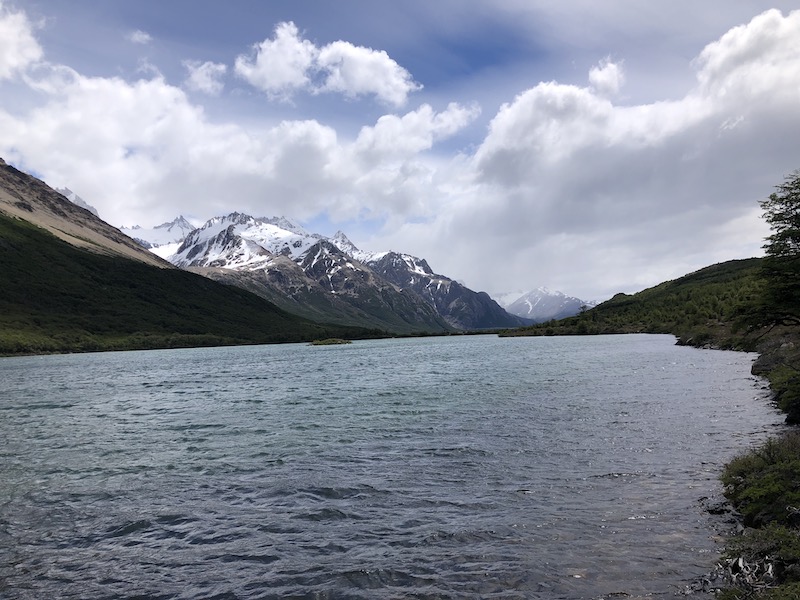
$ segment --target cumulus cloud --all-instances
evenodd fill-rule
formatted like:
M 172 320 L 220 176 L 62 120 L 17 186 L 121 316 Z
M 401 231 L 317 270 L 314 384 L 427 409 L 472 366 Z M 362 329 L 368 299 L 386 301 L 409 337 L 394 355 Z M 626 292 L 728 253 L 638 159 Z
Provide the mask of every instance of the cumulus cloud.
M 227 66 L 223 64 L 208 61 L 204 62 L 194 61 L 184 61 L 183 65 L 188 70 L 189 74 L 186 80 L 185 84 L 189 89 L 205 93 L 211 95 L 218 95 L 224 87 L 223 81 L 221 80 L 227 71 Z
M 279 24 L 275 29 L 274 38 L 265 40 L 254 46 L 250 55 L 241 55 L 236 58 L 234 72 L 252 85 L 273 97 L 289 98 L 294 91 L 309 86 L 310 81 L 309 72 L 316 58 L 317 50 L 312 42 L 300 39 L 299 30 L 293 22 Z
M 0 77 L 14 77 L 14 84 L 35 90 L 37 104 L 0 105 L 0 156 L 43 175 L 50 184 L 75 189 L 111 223 L 153 225 L 185 213 L 202 219 L 236 209 L 261 215 L 286 214 L 302 220 L 325 214 L 335 220 L 374 219 L 386 224 L 382 231 L 356 242 L 366 249 L 407 251 L 427 258 L 434 269 L 489 292 L 508 291 L 509 285 L 531 288 L 543 285 L 592 299 L 637 290 L 714 262 L 758 253 L 765 232 L 756 203 L 797 166 L 796 141 L 800 135 L 800 14 L 768 11 L 707 45 L 693 62 L 695 82 L 666 101 L 627 105 L 617 97 L 625 78 L 621 60 L 602 59 L 590 72 L 585 86 L 548 82 L 531 86 L 501 105 L 474 149 L 447 157 L 436 150 L 476 121 L 480 108 L 455 102 L 442 109 L 429 104 L 373 119 L 349 138 L 333 126 L 310 118 L 266 124 L 213 120 L 185 91 L 155 72 L 137 81 L 86 76 L 65 66 L 47 64 L 24 15 L 5 10 L 0 15 Z M 387 55 L 338 42 L 318 49 L 289 22 L 276 28 L 275 35 L 236 61 L 235 72 L 267 93 L 288 98 L 296 91 L 371 94 L 391 105 L 406 99 L 413 83 Z M 217 93 L 225 65 L 187 62 L 186 88 Z M 332 84 L 333 64 L 348 71 Z M 371 89 L 362 73 L 375 68 Z
M 204 218 L 234 210 L 263 214 L 290 214 L 301 219 L 325 212 L 349 219 L 373 211 L 383 214 L 407 213 L 416 209 L 410 199 L 425 194 L 429 173 L 417 155 L 466 126 L 477 111 L 452 104 L 440 113 L 426 105 L 403 116 L 380 119 L 373 127 L 365 127 L 356 140 L 340 140 L 335 130 L 314 120 L 286 121 L 272 127 L 246 129 L 234 123 L 217 124 L 209 121 L 201 107 L 192 103 L 184 91 L 158 76 L 131 82 L 118 78 L 88 77 L 64 67 L 49 67 L 37 75 L 37 89 L 48 95 L 44 104 L 21 116 L 0 111 L 0 154 L 44 175 L 54 186 L 70 185 L 96 206 L 103 217 L 118 225 L 139 223 L 143 214 L 152 224 L 173 218 L 175 213 L 195 214 Z M 384 153 L 377 170 L 371 153 Z
M 33 34 L 33 28 L 24 12 L 16 12 L 7 8 L 0 1 L 0 80 L 8 79 L 23 71 L 27 68 L 41 59 L 43 55 L 43 51 Z
M 590 70 L 589 75 L 589 81 L 592 87 L 600 94 L 612 96 L 617 94 L 624 82 L 625 78 L 621 63 L 612 62 L 610 58 L 606 58 Z
M 478 106 L 464 107 L 456 103 L 451 103 L 444 112 L 436 113 L 431 106 L 426 104 L 402 116 L 390 115 L 381 116 L 375 126 L 362 128 L 353 146 L 355 153 L 363 160 L 371 162 L 382 162 L 399 158 L 408 158 L 431 148 L 436 140 L 446 138 L 468 125 L 480 112 Z
M 790 41 L 796 38 L 800 29 L 800 11 L 795 11 L 785 18 L 779 10 L 772 9 L 758 16 L 746 25 L 735 27 L 703 50 L 695 62 L 698 73 L 699 93 L 712 99 L 719 104 L 721 109 L 758 102 L 783 103 L 798 96 L 797 75 L 800 70 L 800 49 Z
M 440 217 L 437 227 L 477 235 L 499 246 L 514 239 L 514 256 L 500 268 L 490 265 L 472 245 L 456 242 L 463 256 L 471 255 L 478 278 L 495 290 L 515 274 L 532 268 L 544 279 L 557 280 L 577 291 L 587 272 L 603 273 L 609 279 L 607 292 L 636 290 L 636 286 L 683 274 L 680 269 L 699 268 L 712 257 L 727 258 L 719 249 L 730 251 L 730 230 L 741 232 L 749 227 L 753 243 L 739 246 L 757 254 L 763 228 L 753 211 L 757 199 L 764 197 L 785 174 L 796 167 L 797 152 L 789 141 L 800 135 L 800 46 L 800 11 L 785 16 L 770 10 L 708 45 L 694 62 L 697 84 L 680 99 L 633 106 L 619 105 L 609 99 L 610 63 L 592 70 L 589 88 L 542 82 L 503 106 L 490 123 L 488 135 L 472 158 L 473 186 L 462 191 L 462 210 Z M 571 278 L 567 265 L 580 265 Z
M 344 145 L 335 156 L 331 166 L 333 171 L 347 178 L 350 183 L 346 192 L 340 195 L 339 202 L 329 213 L 340 219 L 357 217 L 384 218 L 393 222 L 411 217 L 430 216 L 437 206 L 441 193 L 437 185 L 442 165 L 435 165 L 425 154 L 439 141 L 447 138 L 468 126 L 479 114 L 478 106 L 465 107 L 452 102 L 444 111 L 438 113 L 428 104 L 401 116 L 385 115 L 379 118 L 375 125 L 363 127 L 354 141 Z
M 237 56 L 235 63 L 235 72 L 255 87 L 275 98 L 289 99 L 295 91 L 306 90 L 311 93 L 336 92 L 352 98 L 367 95 L 373 95 L 386 104 L 397 107 L 405 105 L 409 93 L 422 89 L 420 85 L 414 82 L 410 73 L 390 58 L 386 52 L 358 46 L 340 40 L 319 48 L 310 41 L 302 38 L 296 24 L 286 21 L 277 26 L 273 37 L 253 46 L 251 54 Z
M 146 45 L 152 42 L 152 36 L 146 32 L 139 30 L 135 30 L 128 34 L 127 39 L 133 43 L 142 45 Z
M 317 66 L 324 74 L 324 82 L 318 89 L 323 92 L 339 92 L 351 97 L 373 94 L 386 103 L 395 106 L 403 106 L 409 93 L 421 89 L 420 85 L 414 82 L 409 72 L 396 63 L 385 51 L 377 51 L 369 48 L 359 47 L 343 41 L 337 41 L 322 48 L 317 55 Z

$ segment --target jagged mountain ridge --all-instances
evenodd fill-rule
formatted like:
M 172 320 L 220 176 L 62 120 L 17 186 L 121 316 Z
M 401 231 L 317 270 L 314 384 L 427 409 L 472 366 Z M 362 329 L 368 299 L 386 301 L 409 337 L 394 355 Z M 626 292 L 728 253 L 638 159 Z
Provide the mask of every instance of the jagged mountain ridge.
M 186 236 L 193 231 L 196 227 L 188 221 L 181 215 L 170 222 L 166 222 L 160 225 L 147 229 L 141 227 L 137 225 L 132 227 L 119 227 L 121 231 L 148 249 L 152 249 L 169 244 L 177 244 L 182 243 Z
M 302 227 L 286 218 L 257 218 L 239 213 L 232 213 L 224 217 L 215 217 L 188 235 L 177 251 L 169 260 L 177 266 L 194 271 L 223 282 L 243 287 L 268 299 L 285 309 L 304 316 L 327 322 L 383 328 L 400 333 L 427 332 L 442 332 L 450 329 L 447 321 L 417 295 L 397 288 L 322 236 L 306 232 Z
M 411 289 L 432 305 L 454 327 L 460 329 L 478 329 L 502 327 L 516 327 L 524 325 L 529 322 L 510 314 L 501 307 L 484 292 L 476 292 L 447 277 L 434 273 L 426 261 L 410 255 L 393 252 L 375 254 L 366 260 L 367 264 L 387 280 L 405 289 Z
M 330 238 L 308 232 L 296 223 L 284 217 L 257 218 L 239 213 L 232 213 L 224 217 L 215 217 L 189 235 L 169 260 L 181 268 L 196 270 L 216 279 L 243 286 L 252 291 L 259 289 L 262 295 L 290 310 L 289 301 L 300 314 L 308 315 L 311 308 L 326 312 L 329 320 L 354 319 L 362 324 L 365 317 L 371 325 L 388 320 L 394 329 L 425 326 L 428 330 L 473 329 L 522 326 L 531 322 L 507 313 L 485 293 L 477 293 L 446 277 L 435 274 L 424 259 L 394 252 L 362 252 L 340 231 Z M 299 267 L 306 281 L 295 267 Z
M 559 291 L 550 291 L 544 286 L 523 295 L 505 308 L 508 312 L 523 318 L 529 319 L 536 323 L 540 323 L 548 321 L 561 319 L 577 315 L 585 308 L 591 308 L 595 306 L 595 302 L 587 302 L 577 298 L 569 296 Z

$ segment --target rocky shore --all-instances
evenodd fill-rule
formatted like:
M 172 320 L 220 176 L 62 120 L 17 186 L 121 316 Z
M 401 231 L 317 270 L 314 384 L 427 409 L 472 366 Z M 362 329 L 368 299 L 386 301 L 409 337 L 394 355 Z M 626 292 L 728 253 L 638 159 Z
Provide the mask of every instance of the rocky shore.
M 800 430 L 793 429 L 771 439 L 756 449 L 736 457 L 725 466 L 721 478 L 727 500 L 725 510 L 729 510 L 737 525 L 737 533 L 728 538 L 722 558 L 714 572 L 702 584 L 704 591 L 717 590 L 718 600 L 800 600 Z M 787 414 L 786 423 L 792 425 L 800 424 L 800 372 L 796 367 L 800 362 L 800 336 L 795 328 L 775 327 L 756 335 L 756 346 L 759 356 L 752 366 L 752 374 L 768 379 L 776 404 Z

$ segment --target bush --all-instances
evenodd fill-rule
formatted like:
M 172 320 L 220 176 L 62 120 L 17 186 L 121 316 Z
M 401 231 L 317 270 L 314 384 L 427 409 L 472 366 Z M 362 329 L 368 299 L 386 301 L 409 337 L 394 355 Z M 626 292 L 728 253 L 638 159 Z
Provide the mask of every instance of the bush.
M 721 478 L 727 496 L 732 503 L 742 514 L 745 525 L 753 527 L 762 526 L 772 522 L 793 523 L 799 520 L 797 508 L 800 507 L 800 432 L 791 432 L 781 437 L 770 439 L 760 448 L 735 458 L 723 470 Z

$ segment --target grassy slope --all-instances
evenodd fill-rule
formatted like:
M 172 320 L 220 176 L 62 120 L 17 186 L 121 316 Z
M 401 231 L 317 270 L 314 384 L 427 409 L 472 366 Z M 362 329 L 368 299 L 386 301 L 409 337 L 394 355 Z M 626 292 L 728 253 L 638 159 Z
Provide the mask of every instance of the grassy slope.
M 100 255 L 75 248 L 33 225 L 0 214 L 0 354 L 216 345 L 299 341 L 331 337 L 356 337 L 379 334 L 361 329 L 319 325 L 290 314 L 244 290 L 222 285 L 200 276 L 175 269 L 160 269 L 136 261 Z

